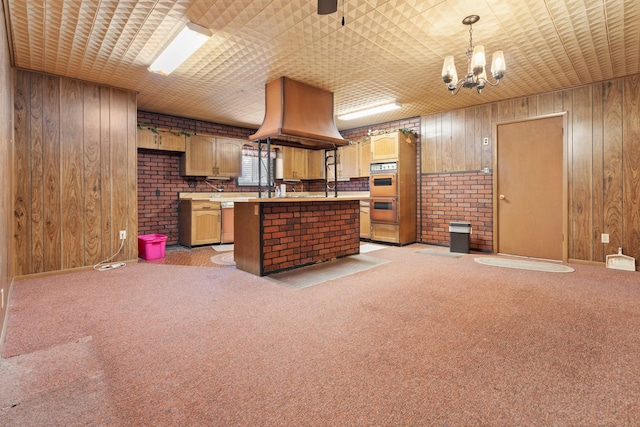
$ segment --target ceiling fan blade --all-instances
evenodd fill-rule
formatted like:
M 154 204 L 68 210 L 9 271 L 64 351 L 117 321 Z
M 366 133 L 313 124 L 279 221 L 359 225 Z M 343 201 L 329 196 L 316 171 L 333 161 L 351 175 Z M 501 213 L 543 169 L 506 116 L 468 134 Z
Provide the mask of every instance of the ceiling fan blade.
M 318 0 L 317 13 L 320 15 L 327 15 L 333 13 L 337 11 L 337 4 L 338 0 Z

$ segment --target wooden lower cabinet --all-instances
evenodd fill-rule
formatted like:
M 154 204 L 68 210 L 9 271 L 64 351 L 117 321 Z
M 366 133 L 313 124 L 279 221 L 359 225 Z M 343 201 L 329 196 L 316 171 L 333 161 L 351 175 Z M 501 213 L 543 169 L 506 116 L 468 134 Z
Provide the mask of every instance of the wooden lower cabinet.
M 221 227 L 221 243 L 234 243 L 234 208 L 230 207 L 226 207 L 221 209 L 222 218 Z
M 360 204 L 360 238 L 365 239 L 371 239 L 371 231 L 370 210 L 370 206 L 368 201 L 361 201 Z
M 400 243 L 400 228 L 398 224 L 376 223 L 371 223 L 371 239 L 375 241 L 385 242 L 392 243 Z
M 186 246 L 194 246 L 208 244 L 221 243 L 221 215 L 220 202 L 215 202 L 195 200 L 187 200 L 183 199 L 180 203 L 179 212 L 179 243 Z

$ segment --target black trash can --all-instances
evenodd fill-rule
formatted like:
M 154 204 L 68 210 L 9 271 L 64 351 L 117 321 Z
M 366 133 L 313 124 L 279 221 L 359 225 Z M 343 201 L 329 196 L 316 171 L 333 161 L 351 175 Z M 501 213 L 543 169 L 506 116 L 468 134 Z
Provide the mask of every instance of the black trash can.
M 469 253 L 470 249 L 471 222 L 451 222 L 449 226 L 450 238 L 450 252 L 463 253 Z

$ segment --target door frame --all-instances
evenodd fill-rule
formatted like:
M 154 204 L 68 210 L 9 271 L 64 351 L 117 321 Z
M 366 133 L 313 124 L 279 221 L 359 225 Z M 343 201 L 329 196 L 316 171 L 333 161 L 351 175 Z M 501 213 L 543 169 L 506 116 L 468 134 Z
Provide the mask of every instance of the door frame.
M 499 235 L 498 219 L 499 197 L 497 190 L 499 165 L 498 162 L 498 126 L 507 124 L 518 123 L 561 116 L 563 121 L 562 144 L 563 159 L 562 164 L 562 262 L 568 262 L 568 244 L 569 240 L 568 231 L 568 162 L 569 158 L 568 147 L 568 115 L 566 111 L 564 112 L 541 115 L 505 121 L 494 122 L 493 127 L 493 145 L 494 149 L 492 154 L 493 172 L 493 249 L 494 253 L 499 253 L 498 239 Z

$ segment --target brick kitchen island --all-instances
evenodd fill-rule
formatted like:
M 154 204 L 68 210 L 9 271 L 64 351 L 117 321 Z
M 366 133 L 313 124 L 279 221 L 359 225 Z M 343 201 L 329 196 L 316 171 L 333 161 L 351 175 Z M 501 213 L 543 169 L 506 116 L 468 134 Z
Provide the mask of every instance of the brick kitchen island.
M 234 248 L 234 257 L 236 268 L 260 276 L 359 253 L 360 234 L 359 217 L 361 198 L 342 198 L 302 197 L 300 198 L 261 198 L 235 203 L 234 221 L 235 225 Z

